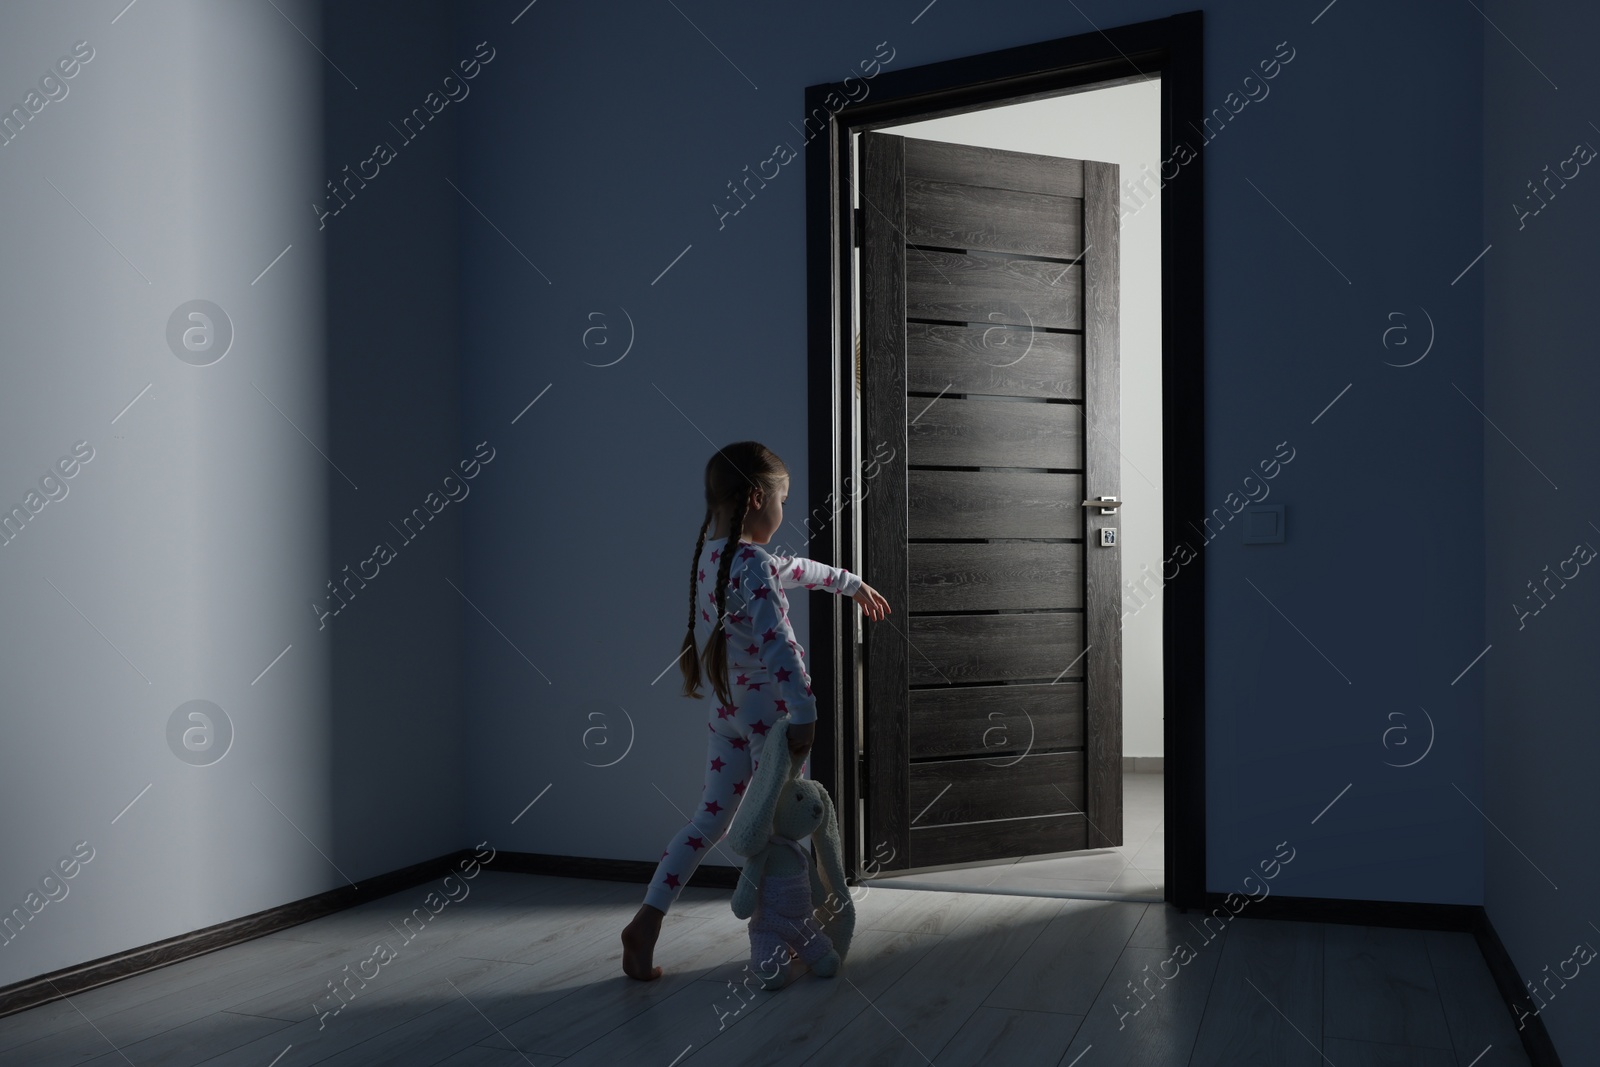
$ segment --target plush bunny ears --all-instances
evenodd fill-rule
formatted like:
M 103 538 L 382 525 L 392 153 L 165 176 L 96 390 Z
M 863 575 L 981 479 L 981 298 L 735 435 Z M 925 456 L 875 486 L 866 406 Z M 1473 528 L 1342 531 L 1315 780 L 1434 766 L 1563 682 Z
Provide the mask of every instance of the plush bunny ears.
M 727 838 L 729 846 L 737 854 L 748 857 L 755 855 L 764 849 L 773 830 L 773 822 L 778 799 L 786 783 L 795 777 L 798 767 L 789 750 L 787 742 L 788 715 L 779 717 L 767 733 L 760 762 L 735 814 Z

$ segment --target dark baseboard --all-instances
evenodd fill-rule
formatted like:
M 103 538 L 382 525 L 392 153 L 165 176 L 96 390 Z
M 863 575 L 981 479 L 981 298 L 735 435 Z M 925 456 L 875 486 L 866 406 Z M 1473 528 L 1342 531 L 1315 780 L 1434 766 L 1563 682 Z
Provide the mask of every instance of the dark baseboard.
M 1193 911 L 1209 915 L 1221 910 L 1219 917 L 1239 914 L 1257 918 L 1468 932 L 1475 938 L 1532 1067 L 1560 1067 L 1559 1056 L 1510 957 L 1482 906 L 1299 897 L 1266 897 L 1256 901 L 1234 896 L 1248 901 L 1231 909 L 1225 903 L 1231 894 L 1207 892 L 1204 906 Z
M 1206 892 L 1202 906 L 1192 909 L 1210 915 L 1220 908 L 1224 916 L 1238 914 L 1256 918 L 1293 920 L 1328 923 L 1471 932 L 1482 913 L 1481 906 L 1330 898 L 1292 897 L 1271 895 L 1255 901 L 1242 894 Z M 1230 896 L 1244 904 L 1230 908 L 1225 904 Z
M 1502 998 L 1506 1003 L 1516 1025 L 1520 1014 L 1521 1022 L 1518 1032 L 1532 1067 L 1559 1067 L 1561 1060 L 1538 1012 L 1538 1007 L 1531 999 L 1509 954 L 1489 919 L 1486 910 L 1480 907 L 1478 919 L 1472 930 Z
M 578 857 L 530 853 L 502 852 L 496 854 L 493 867 L 497 870 L 556 876 L 637 883 L 643 891 L 656 870 L 656 862 Z M 701 863 L 686 886 L 732 889 L 737 886 L 741 868 Z
M 0 1018 L 130 976 L 236 944 L 386 896 L 449 874 L 460 860 L 474 858 L 473 850 L 464 849 L 436 858 L 252 914 L 38 976 L 0 988 Z M 499 870 L 498 854 L 488 862 Z

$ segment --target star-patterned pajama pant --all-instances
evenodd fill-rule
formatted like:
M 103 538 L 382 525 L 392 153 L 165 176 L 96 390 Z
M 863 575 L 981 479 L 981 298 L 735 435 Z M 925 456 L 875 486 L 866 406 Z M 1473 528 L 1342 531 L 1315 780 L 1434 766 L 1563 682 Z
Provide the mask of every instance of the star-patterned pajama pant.
M 666 913 L 703 858 L 726 834 L 734 813 L 760 759 L 767 731 L 784 712 L 765 667 L 730 664 L 729 677 L 737 708 L 714 703 L 709 719 L 705 779 L 700 805 L 663 853 L 643 901 Z M 729 866 L 742 865 L 738 857 L 727 855 Z M 748 684 L 737 684 L 736 677 L 746 677 Z M 800 772 L 805 775 L 810 760 Z

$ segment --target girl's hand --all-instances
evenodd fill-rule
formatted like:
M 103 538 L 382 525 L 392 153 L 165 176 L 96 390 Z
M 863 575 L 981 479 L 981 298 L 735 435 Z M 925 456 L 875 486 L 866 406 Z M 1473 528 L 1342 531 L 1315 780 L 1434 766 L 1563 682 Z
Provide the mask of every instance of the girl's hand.
M 880 620 L 891 611 L 886 599 L 872 587 L 863 581 L 852 597 L 862 608 L 865 615 L 869 620 Z
M 786 738 L 791 756 L 797 761 L 803 761 L 813 744 L 815 732 L 815 722 L 797 725 L 792 723 L 787 727 Z

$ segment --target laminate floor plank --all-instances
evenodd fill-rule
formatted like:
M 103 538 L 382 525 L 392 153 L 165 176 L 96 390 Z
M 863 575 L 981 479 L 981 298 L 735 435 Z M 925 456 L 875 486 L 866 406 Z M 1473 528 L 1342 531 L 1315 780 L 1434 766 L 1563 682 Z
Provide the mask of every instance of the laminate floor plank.
M 264 1067 L 291 1044 L 295 1053 L 282 1062 L 300 1067 L 312 1064 L 391 1063 L 427 1058 L 428 1065 L 492 1036 L 495 1027 L 568 994 L 566 989 L 540 990 L 548 979 L 536 966 L 498 961 L 458 959 L 454 968 L 439 968 L 425 975 L 414 975 L 381 995 L 356 998 L 335 1014 L 314 1015 L 308 1010 L 298 1023 L 201 1063 L 206 1067 Z M 411 1056 L 413 1046 L 423 1050 Z
M 891 896 L 882 911 L 868 918 L 858 912 L 858 927 L 939 934 L 948 932 L 981 909 L 992 897 L 974 893 L 913 890 L 868 886 L 869 893 L 888 897 L 892 895 L 902 898 L 897 904 Z
M 1456 1059 L 1449 1051 L 1423 1046 L 1409 1046 L 1334 1038 L 1329 1038 L 1326 1043 L 1326 1056 L 1339 1067 L 1456 1067 Z
M 214 997 L 217 990 L 246 985 L 288 962 L 333 955 L 333 946 L 280 942 L 260 947 L 254 956 L 247 950 L 254 942 L 179 962 L 180 975 L 157 982 L 161 970 L 145 972 L 36 1009 L 49 1009 L 55 1023 L 35 1040 L 13 1046 L 0 1055 L 0 1062 L 56 1067 L 87 1062 L 117 1048 L 138 1044 L 224 1007 Z M 216 977 L 208 983 L 205 970 L 207 963 L 215 969 Z M 9 1018 L 22 1020 L 33 1012 L 25 1012 Z
M 552 1067 L 560 1062 L 559 1058 L 534 1055 L 527 1057 L 513 1051 L 474 1045 L 438 1062 L 437 1067 Z
M 983 1006 L 977 1009 L 951 1040 L 937 1054 L 938 1067 L 986 1067 L 991 1064 L 1004 1064 L 1008 1067 L 1056 1067 L 1062 1049 L 1068 1046 L 1083 1020 L 1083 1016 L 999 1008 Z
M 0 1054 L 16 1047 L 45 1039 L 82 1025 L 83 1017 L 65 1000 L 59 999 L 0 1019 Z
M 1129 947 L 1173 949 L 1181 943 L 1187 943 L 1197 950 L 1202 943 L 1209 943 L 1225 936 L 1233 920 L 1195 910 L 1182 912 L 1167 903 L 1149 904 L 1129 942 Z M 1230 915 L 1224 907 L 1222 915 Z
M 1367 926 L 1328 925 L 1324 933 L 1325 991 L 1324 1035 L 1380 1044 L 1412 1045 L 1451 1050 L 1452 1042 L 1421 931 Z
M 236 1012 L 298 1021 L 310 1014 L 312 1005 L 336 996 L 357 1000 L 368 994 L 362 973 L 372 976 L 371 987 L 382 994 L 384 990 L 406 991 L 412 979 L 426 982 L 437 968 L 464 959 L 527 963 L 554 955 L 559 957 L 573 945 L 583 945 L 585 953 L 606 936 L 616 937 L 621 928 L 604 908 L 568 906 L 546 908 L 530 905 L 524 908 L 467 910 L 452 917 L 453 921 L 435 929 L 410 930 L 413 938 L 408 942 L 391 926 L 387 937 L 375 936 L 341 948 L 343 952 L 326 960 L 318 958 L 279 972 L 260 983 L 254 995 L 224 999 L 223 1007 Z M 373 952 L 380 941 L 392 950 L 394 956 L 385 962 Z M 683 916 L 671 916 L 662 926 L 667 937 Z
M 705 1036 L 679 1067 L 718 1067 L 727 1063 L 748 1067 L 795 1067 L 814 1055 L 891 986 L 920 964 L 927 952 L 941 940 L 940 935 L 884 930 L 858 930 L 839 976 L 823 980 L 807 974 L 775 993 L 743 986 L 747 961 L 714 969 L 697 985 L 707 987 L 713 997 L 714 1030 L 708 1025 Z M 754 1025 L 731 1028 L 731 1020 L 746 1019 Z
M 998 896 L 978 898 L 982 903 L 925 954 L 917 967 L 869 1002 L 870 1010 L 859 1014 L 807 1062 L 834 1065 L 875 1064 L 905 1061 L 907 1045 L 920 1057 L 935 1060 L 940 1049 L 952 1039 L 1067 902 L 1062 898 Z
M 1169 949 L 1125 948 L 1059 1064 L 1066 1065 L 1083 1055 L 1083 1063 L 1095 1067 L 1188 1067 L 1220 955 L 1215 944 L 1202 950 L 1168 982 L 1159 977 L 1161 963 L 1171 954 Z
M 0 1053 L 15 1051 L 19 1062 L 28 1062 L 25 1046 L 59 1036 L 64 1046 L 74 1043 L 67 1035 L 80 1030 L 83 1047 L 99 1049 L 105 1046 L 96 1026 L 116 1045 L 131 1044 L 195 1017 L 194 1004 L 225 988 L 245 988 L 271 970 L 322 956 L 332 958 L 330 947 L 278 940 L 261 945 L 259 938 L 131 976 L 74 994 L 67 998 L 0 1020 Z
M 290 1023 L 214 1011 L 209 1015 L 165 1030 L 151 1037 L 120 1046 L 84 1063 L 83 1067 L 125 1067 L 129 1064 L 159 1064 L 163 1067 L 187 1067 L 289 1027 Z
M 655 955 L 662 960 L 663 976 L 644 983 L 625 976 L 621 969 L 621 943 L 613 937 L 590 960 L 562 998 L 502 1028 L 500 1036 L 479 1042 L 494 1047 L 511 1047 L 565 1057 L 571 1055 L 672 996 L 719 965 L 745 957 L 749 949 L 742 925 L 729 911 L 725 921 L 683 917 L 669 942 L 665 926 Z
M 1128 902 L 1068 899 L 1035 941 L 1026 950 L 983 1003 L 989 1007 L 1085 1016 L 1094 1002 L 1149 905 Z
M 1322 929 L 1318 924 L 1277 920 L 1255 920 L 1237 918 L 1224 942 L 1209 950 L 1221 954 L 1189 1067 L 1320 1067 L 1324 1062 L 1321 1051 L 1323 999 Z M 1190 964 L 1183 961 L 1205 949 L 1186 944 L 1189 951 L 1166 956 L 1174 962 L 1157 968 L 1163 976 Z

